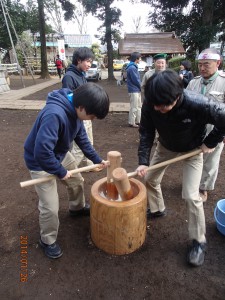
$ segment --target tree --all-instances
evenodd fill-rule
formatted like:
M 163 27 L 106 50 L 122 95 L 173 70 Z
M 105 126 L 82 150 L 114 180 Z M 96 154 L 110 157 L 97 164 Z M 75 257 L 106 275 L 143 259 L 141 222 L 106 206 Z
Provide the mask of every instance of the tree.
M 57 9 L 59 9 L 55 0 L 48 1 L 42 0 L 37 0 L 38 6 L 39 26 L 40 37 L 41 47 L 41 78 L 49 78 L 48 66 L 47 61 L 46 40 L 46 16 L 44 11 L 44 7 L 45 3 L 48 8 L 49 9 L 55 7 L 56 9 L 56 14 L 59 18 L 59 15 Z M 62 6 L 62 8 L 65 12 L 64 16 L 68 18 L 71 18 L 73 11 L 74 7 L 75 6 L 69 2 L 71 1 L 65 0 L 59 0 Z
M 58 5 L 58 1 L 54 0 L 49 0 L 51 1 L 45 0 L 44 2 L 44 6 L 46 10 L 48 15 L 49 15 L 56 31 L 56 32 L 61 33 L 63 32 L 61 18 L 62 10 L 61 6 Z
M 19 0 L 17 1 L 6 0 L 5 2 L 4 0 L 4 5 L 7 17 L 7 13 L 9 14 L 14 23 L 14 27 L 16 28 L 17 32 L 18 36 L 19 35 L 25 30 L 29 28 L 27 28 L 26 19 L 26 11 L 24 7 L 20 2 Z M 0 4 L 0 25 L 1 23 L 0 30 L 0 47 L 7 49 L 11 48 L 11 43 L 8 32 L 7 28 L 6 23 L 2 9 L 2 7 Z M 12 28 L 9 23 L 9 25 L 14 45 L 15 44 L 17 40 L 15 35 L 13 32 Z
M 119 31 L 117 28 L 122 26 L 122 22 L 120 20 L 121 10 L 115 7 L 111 7 L 113 0 L 80 0 L 84 6 L 87 13 L 91 13 L 97 17 L 101 22 L 102 20 L 102 25 L 97 29 L 99 30 L 104 29 L 101 39 L 102 44 L 106 43 L 107 47 L 108 61 L 108 80 L 114 80 L 113 69 L 113 41 L 118 42 L 119 38 L 120 38 Z
M 136 16 L 138 17 L 133 17 L 132 19 L 134 28 L 134 32 L 137 33 L 139 33 L 142 25 L 141 24 L 141 16 Z
M 94 55 L 96 60 L 99 61 L 102 56 L 101 57 L 100 45 L 97 43 L 93 43 L 91 47 L 91 49 Z
M 164 31 L 175 31 L 176 33 L 181 39 L 187 51 L 190 56 L 195 56 L 196 51 L 200 51 L 205 48 L 209 47 L 210 43 L 215 39 L 216 34 L 222 31 L 224 32 L 225 17 L 224 13 L 225 7 L 225 1 L 221 0 L 196 0 L 192 1 L 186 0 L 181 1 L 177 0 L 140 0 L 144 3 L 149 3 L 154 10 L 149 15 L 148 23 L 158 29 Z
M 38 4 L 39 20 L 40 41 L 41 43 L 41 78 L 50 78 L 49 72 L 48 71 L 47 56 L 46 45 L 45 26 L 45 22 L 44 5 L 43 0 L 37 0 Z
M 70 12 L 74 12 L 69 15 L 65 13 L 64 16 L 64 17 L 66 21 L 70 20 L 77 24 L 78 30 L 80 34 L 86 34 L 87 32 L 87 23 L 86 18 L 87 20 L 87 14 L 82 4 L 77 0 L 75 1 L 73 1 L 72 5 L 74 5 L 74 8 L 71 10 L 70 8 Z M 64 5 L 63 7 L 66 11 L 68 8 L 68 4 L 66 5 Z

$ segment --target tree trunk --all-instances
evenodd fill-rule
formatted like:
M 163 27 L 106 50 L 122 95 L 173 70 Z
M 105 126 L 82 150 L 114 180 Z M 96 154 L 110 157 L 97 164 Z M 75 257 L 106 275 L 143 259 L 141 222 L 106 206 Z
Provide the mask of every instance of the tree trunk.
M 48 70 L 47 57 L 46 39 L 45 32 L 45 22 L 44 7 L 43 0 L 37 0 L 38 4 L 39 22 L 40 37 L 41 49 L 41 78 L 45 79 L 49 79 L 50 77 Z
M 110 6 L 108 3 L 105 8 L 105 14 L 106 18 L 105 23 L 106 26 L 105 27 L 106 29 L 105 38 L 107 46 L 108 64 L 108 80 L 111 81 L 115 80 L 115 78 L 113 72 L 113 52 L 112 37 L 111 20 Z
M 210 28 L 212 25 L 213 18 L 214 4 L 214 0 L 202 0 L 202 7 L 203 11 L 202 16 L 202 23 L 203 27 L 205 27 L 207 32 L 207 28 Z M 201 46 L 202 49 L 198 49 L 200 50 L 200 52 L 205 49 L 210 47 L 210 42 L 211 38 L 210 34 L 207 34 L 208 38 L 204 39 L 204 41 Z
M 111 37 L 111 30 L 108 34 L 106 33 L 107 52 L 108 56 L 108 79 L 109 81 L 114 80 L 115 80 L 114 74 L 113 71 L 113 47 Z M 109 31 L 107 27 L 106 31 Z

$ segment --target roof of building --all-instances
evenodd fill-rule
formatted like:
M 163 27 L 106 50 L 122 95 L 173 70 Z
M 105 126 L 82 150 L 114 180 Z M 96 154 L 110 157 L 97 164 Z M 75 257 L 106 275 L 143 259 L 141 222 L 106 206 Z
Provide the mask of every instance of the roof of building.
M 51 37 L 49 34 L 48 40 L 46 42 L 46 46 L 49 47 L 57 47 L 57 40 L 60 39 L 64 39 L 65 45 L 69 46 L 67 47 L 70 48 L 77 48 L 86 46 L 87 47 L 91 47 L 92 43 L 92 40 L 91 35 L 73 34 L 66 34 L 59 36 L 56 35 L 56 34 Z M 38 41 L 35 42 L 36 47 L 40 47 L 41 43 Z
M 141 53 L 143 55 L 150 55 L 158 53 L 165 53 L 169 54 L 182 53 L 186 53 L 181 42 L 176 36 L 174 32 L 159 32 L 155 33 L 145 33 L 125 34 L 125 37 L 119 41 L 119 55 L 130 55 L 131 53 L 136 51 Z
M 92 40 L 90 35 L 72 34 L 65 34 L 64 36 L 65 44 L 68 44 L 68 47 L 74 47 L 72 48 L 81 47 L 87 46 L 85 47 L 91 47 L 92 43 Z

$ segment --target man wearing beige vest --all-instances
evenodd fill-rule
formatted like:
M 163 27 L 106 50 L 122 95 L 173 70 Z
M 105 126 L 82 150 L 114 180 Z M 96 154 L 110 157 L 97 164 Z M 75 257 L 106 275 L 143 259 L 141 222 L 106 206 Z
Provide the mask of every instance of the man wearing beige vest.
M 147 71 L 143 77 L 141 85 L 143 92 L 147 81 L 155 72 L 164 71 L 166 68 L 166 62 L 167 54 L 161 53 L 154 55 L 153 59 L 154 61 L 154 69 Z
M 188 90 L 192 90 L 200 93 L 208 97 L 212 98 L 216 101 L 225 102 L 225 72 L 218 72 L 218 68 L 221 62 L 221 57 L 217 50 L 213 48 L 209 48 L 204 50 L 199 54 L 198 59 L 198 66 L 200 75 L 191 80 L 187 88 Z M 201 181 L 200 186 L 200 194 L 203 201 L 207 201 L 208 193 L 206 192 L 213 190 L 214 188 L 218 173 L 220 158 L 224 145 L 224 143 L 222 142 L 217 145 L 214 152 L 204 154 L 204 162 Z M 207 134 L 211 131 L 214 125 L 207 125 Z

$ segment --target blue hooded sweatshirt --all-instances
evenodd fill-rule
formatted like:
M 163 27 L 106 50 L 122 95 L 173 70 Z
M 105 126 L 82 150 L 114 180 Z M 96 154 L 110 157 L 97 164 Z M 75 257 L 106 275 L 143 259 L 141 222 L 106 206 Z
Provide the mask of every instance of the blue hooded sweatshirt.
M 28 169 L 35 171 L 44 171 L 62 178 L 66 175 L 67 171 L 62 165 L 61 163 L 70 148 L 70 144 L 74 140 L 83 152 L 85 156 L 95 163 L 99 163 L 103 160 L 98 155 L 92 146 L 88 138 L 82 121 L 78 118 L 73 104 L 69 100 L 69 95 L 72 91 L 68 89 L 59 89 L 61 90 L 56 90 L 48 94 L 46 105 L 41 111 L 38 116 L 24 144 L 24 158 Z
M 64 88 L 68 88 L 72 90 L 73 90 L 82 85 L 86 83 L 87 81 L 85 77 L 85 73 L 79 70 L 75 65 L 72 64 L 68 67 L 67 71 L 62 80 L 62 87 Z
M 128 93 L 140 93 L 141 91 L 141 84 L 140 75 L 138 71 L 138 66 L 134 62 L 130 62 L 127 66 L 126 68 L 127 72 L 127 83 Z

